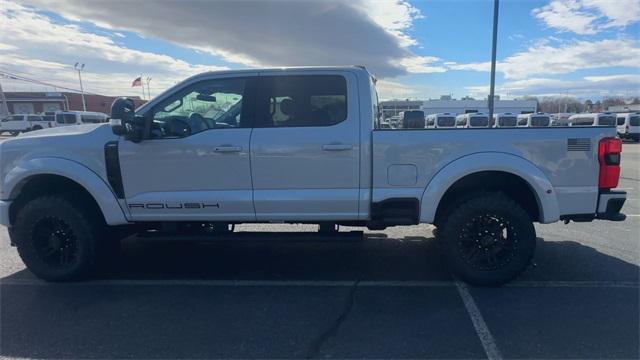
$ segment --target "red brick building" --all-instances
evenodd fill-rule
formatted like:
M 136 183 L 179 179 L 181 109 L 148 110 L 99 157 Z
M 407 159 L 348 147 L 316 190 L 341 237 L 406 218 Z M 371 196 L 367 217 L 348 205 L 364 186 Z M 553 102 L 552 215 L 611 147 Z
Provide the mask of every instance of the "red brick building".
M 83 110 L 82 99 L 82 95 L 78 93 L 64 92 L 4 92 L 9 112 L 13 114 L 20 113 L 40 113 L 48 111 L 65 110 Z M 93 95 L 85 94 L 86 110 L 110 114 L 110 106 L 117 97 L 113 96 Z M 137 107 L 147 102 L 137 97 L 132 97 Z

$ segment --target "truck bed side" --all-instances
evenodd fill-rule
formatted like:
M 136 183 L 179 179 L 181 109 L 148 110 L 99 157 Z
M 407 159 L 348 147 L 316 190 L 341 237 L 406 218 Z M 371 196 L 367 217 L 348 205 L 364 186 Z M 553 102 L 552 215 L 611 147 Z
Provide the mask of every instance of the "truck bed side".
M 373 144 L 373 203 L 394 198 L 413 198 L 421 200 L 420 222 L 434 222 L 435 209 L 447 188 L 462 177 L 481 171 L 499 171 L 521 176 L 536 192 L 540 206 L 546 209 L 546 215 L 539 220 L 544 223 L 557 221 L 561 215 L 592 213 L 596 211 L 598 196 L 598 141 L 604 137 L 612 137 L 616 135 L 615 127 L 587 127 L 583 128 L 531 128 L 461 129 L 374 130 L 372 138 Z M 464 161 L 464 166 L 454 166 Z

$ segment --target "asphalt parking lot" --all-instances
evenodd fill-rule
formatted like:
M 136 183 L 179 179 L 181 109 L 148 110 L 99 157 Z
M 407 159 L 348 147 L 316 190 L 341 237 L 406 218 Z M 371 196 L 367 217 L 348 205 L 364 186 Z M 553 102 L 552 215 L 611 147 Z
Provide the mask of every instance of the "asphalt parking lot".
M 236 230 L 263 232 L 239 241 L 208 241 L 184 243 L 173 239 L 152 242 L 142 239 L 127 239 L 117 269 L 92 281 L 69 284 L 50 284 L 40 281 L 27 271 L 9 242 L 5 228 L 0 231 L 0 357 L 75 358 L 543 358 L 640 358 L 640 144 L 624 143 L 620 187 L 629 193 L 623 211 L 629 216 L 624 223 L 603 222 L 537 225 L 538 246 L 534 264 L 517 280 L 502 288 L 472 288 L 456 282 L 443 264 L 429 225 L 368 232 L 364 239 L 348 238 L 333 240 L 308 239 L 304 234 L 277 235 L 267 233 L 281 229 L 302 232 L 315 230 L 309 226 L 243 226 Z

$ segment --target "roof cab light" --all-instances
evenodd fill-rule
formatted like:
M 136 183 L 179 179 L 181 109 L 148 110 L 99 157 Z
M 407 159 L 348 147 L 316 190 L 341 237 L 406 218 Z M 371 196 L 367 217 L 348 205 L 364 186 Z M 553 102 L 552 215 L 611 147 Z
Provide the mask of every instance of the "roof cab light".
M 618 138 L 607 137 L 600 140 L 599 145 L 599 150 L 598 154 L 600 167 L 599 176 L 599 189 L 609 189 L 617 187 L 620 174 L 620 165 L 622 146 L 622 141 Z

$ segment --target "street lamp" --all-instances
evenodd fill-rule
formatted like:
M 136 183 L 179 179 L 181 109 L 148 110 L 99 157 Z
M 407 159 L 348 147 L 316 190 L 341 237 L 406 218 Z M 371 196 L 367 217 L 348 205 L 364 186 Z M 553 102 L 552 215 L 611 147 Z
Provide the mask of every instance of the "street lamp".
M 74 68 L 78 73 L 79 80 L 83 107 L 83 111 L 86 111 L 86 105 L 82 82 L 81 73 L 86 65 L 84 63 L 80 64 L 81 63 L 76 62 L 74 66 Z
M 499 0 L 494 0 L 493 28 L 492 39 L 492 50 L 491 69 L 490 92 L 488 101 L 489 115 L 490 122 L 493 118 L 494 112 L 495 82 L 496 55 L 497 37 L 498 22 L 499 6 Z

